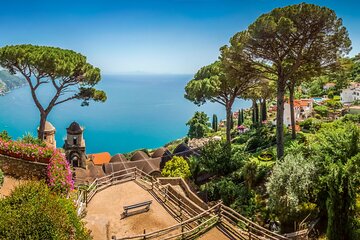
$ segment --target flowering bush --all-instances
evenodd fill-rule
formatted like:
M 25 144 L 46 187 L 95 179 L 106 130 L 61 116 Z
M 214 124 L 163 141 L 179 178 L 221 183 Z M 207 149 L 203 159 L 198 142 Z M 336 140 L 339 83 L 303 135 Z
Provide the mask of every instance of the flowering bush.
M 42 147 L 33 144 L 25 143 L 17 141 L 11 141 L 13 140 L 7 141 L 5 140 L 0 138 L 0 154 L 2 154 L 13 157 L 20 158 L 26 160 L 40 162 L 45 163 L 49 163 L 50 159 L 53 155 L 54 153 L 54 148 Z
M 0 138 L 0 153 L 9 156 L 19 158 L 26 160 L 35 162 L 39 162 L 48 164 L 47 169 L 47 180 L 49 187 L 58 193 L 66 195 L 69 191 L 73 189 L 74 184 L 72 178 L 72 173 L 69 164 L 66 159 L 63 153 L 58 150 L 51 148 L 45 147 L 41 147 L 35 144 L 25 143 L 17 141 L 7 141 Z
M 50 163 L 48 164 L 47 171 L 48 184 L 51 189 L 56 192 L 62 195 L 65 195 L 69 193 L 69 191 L 73 190 L 74 186 L 74 183 L 72 179 L 72 174 L 69 163 L 66 159 L 64 154 L 58 150 L 54 152 L 54 153 L 50 160 Z

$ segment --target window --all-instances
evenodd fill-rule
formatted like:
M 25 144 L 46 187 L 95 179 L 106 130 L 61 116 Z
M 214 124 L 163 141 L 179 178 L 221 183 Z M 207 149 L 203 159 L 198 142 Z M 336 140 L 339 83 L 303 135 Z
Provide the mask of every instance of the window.
M 73 140 L 73 145 L 77 145 L 77 137 L 74 137 Z

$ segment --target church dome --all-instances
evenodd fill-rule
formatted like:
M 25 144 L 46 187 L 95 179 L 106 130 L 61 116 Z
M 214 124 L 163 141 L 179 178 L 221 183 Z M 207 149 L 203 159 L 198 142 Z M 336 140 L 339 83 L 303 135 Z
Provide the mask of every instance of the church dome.
M 73 121 L 67 129 L 67 132 L 70 133 L 74 134 L 78 134 L 82 133 L 83 130 L 82 129 L 78 123 L 74 121 L 74 123 Z
M 45 124 L 44 132 L 55 132 L 56 129 L 55 128 L 50 122 L 46 121 Z M 38 129 L 39 131 L 39 126 Z

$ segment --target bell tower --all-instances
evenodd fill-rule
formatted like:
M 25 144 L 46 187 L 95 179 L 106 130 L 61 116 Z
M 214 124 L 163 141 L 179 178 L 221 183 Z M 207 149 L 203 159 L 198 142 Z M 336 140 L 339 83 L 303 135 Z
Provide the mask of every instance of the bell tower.
M 74 121 L 67 129 L 67 135 L 64 146 L 66 157 L 70 164 L 74 167 L 79 167 L 86 168 L 86 148 L 85 141 L 83 137 L 83 129 L 78 123 Z

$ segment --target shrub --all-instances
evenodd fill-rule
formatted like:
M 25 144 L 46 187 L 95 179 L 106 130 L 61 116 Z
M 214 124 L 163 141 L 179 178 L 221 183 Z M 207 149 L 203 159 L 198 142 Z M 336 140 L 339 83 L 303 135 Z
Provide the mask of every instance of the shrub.
M 199 159 L 201 165 L 203 169 L 204 169 L 208 172 L 223 176 L 228 174 L 238 169 L 241 165 L 242 158 L 232 157 L 232 152 L 231 145 L 225 142 L 221 141 L 210 141 L 202 148 L 201 155 Z
M 272 175 L 270 176 L 266 186 L 269 197 L 269 203 L 270 207 L 278 216 L 283 228 L 288 224 L 292 224 L 291 219 L 300 211 L 302 203 L 308 203 L 311 198 L 313 190 L 316 188 L 318 170 L 316 167 L 314 162 L 305 160 L 302 154 L 287 154 L 283 161 L 279 162 L 274 166 Z
M 2 130 L 4 131 L 0 132 L 0 138 L 5 141 L 10 141 L 11 139 L 11 137 L 6 130 Z
M 166 162 L 165 166 L 161 172 L 163 176 L 168 177 L 178 177 L 187 178 L 191 176 L 191 174 L 189 166 L 186 160 L 182 157 L 174 156 L 170 161 Z
M 323 117 L 327 117 L 329 112 L 329 108 L 327 106 L 323 106 L 319 105 L 320 106 L 315 106 L 314 109 L 316 113 Z
M 358 114 L 346 114 L 341 120 L 344 122 L 349 122 L 360 123 L 360 113 Z
M 48 184 L 51 189 L 59 194 L 64 195 L 68 194 L 74 187 L 74 183 L 72 179 L 72 174 L 69 163 L 66 159 L 64 154 L 57 150 L 53 155 L 47 168 L 47 176 Z
M 43 141 L 35 137 L 29 132 L 28 132 L 24 135 L 23 135 L 21 139 L 19 139 L 20 141 L 24 143 L 29 144 L 37 145 L 41 147 L 46 147 L 46 143 Z
M 338 109 L 342 108 L 343 105 L 342 104 L 340 101 L 337 101 L 333 99 L 330 99 L 326 101 L 325 104 L 328 107 L 334 109 Z
M 19 158 L 21 158 L 25 160 L 41 162 L 46 163 L 48 163 L 50 159 L 54 152 L 54 148 L 41 147 L 37 145 L 10 140 L 11 141 L 2 140 L 4 139 L 0 138 L 0 153 L 9 156 Z
M 341 99 L 341 97 L 337 95 L 333 97 L 333 100 L 336 101 L 340 101 Z
M 4 180 L 4 175 L 1 169 L 0 170 L 0 188 L 3 184 Z
M 259 148 L 261 148 L 268 147 L 276 142 L 276 137 L 275 133 L 271 127 L 264 125 L 258 128 L 257 128 L 255 132 L 251 135 L 250 139 L 247 141 L 247 145 L 246 150 L 251 152 L 255 152 Z
M 318 131 L 321 127 L 322 123 L 320 120 L 313 118 L 309 118 L 299 123 L 300 127 L 304 130 L 304 129 L 310 131 L 310 132 L 314 132 Z
M 15 189 L 9 197 L 0 200 L 0 239 L 47 239 L 62 240 L 75 239 L 84 240 L 91 239 L 89 232 L 77 215 L 76 210 L 72 201 L 52 193 L 48 187 L 42 182 L 29 182 L 29 183 L 21 185 Z

